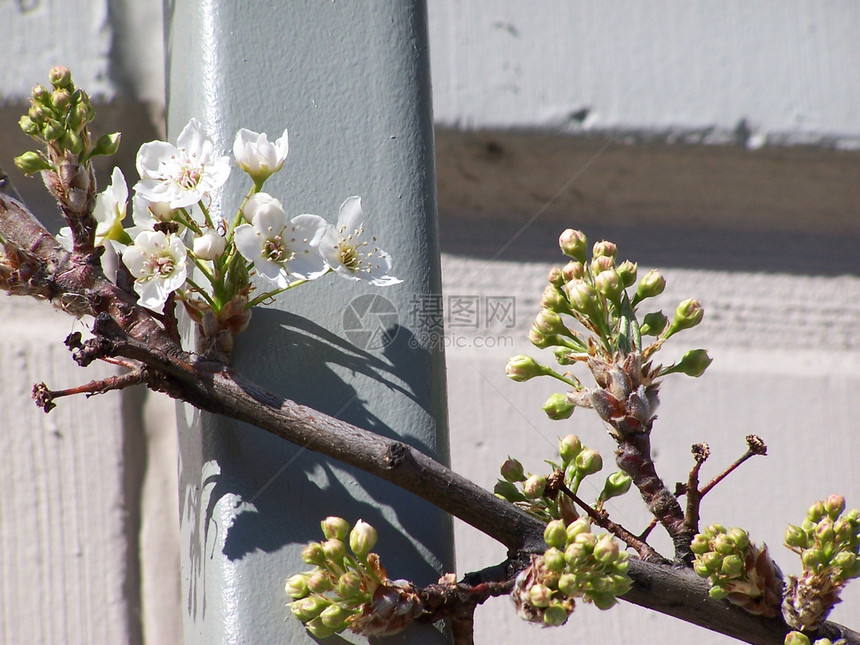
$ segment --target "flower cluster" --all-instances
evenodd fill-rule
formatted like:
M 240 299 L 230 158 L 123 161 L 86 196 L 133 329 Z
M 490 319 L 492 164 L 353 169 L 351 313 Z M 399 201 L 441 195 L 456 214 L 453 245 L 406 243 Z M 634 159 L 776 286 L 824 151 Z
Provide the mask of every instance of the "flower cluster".
M 681 360 L 667 367 L 651 365 L 650 359 L 670 337 L 701 322 L 704 310 L 698 301 L 689 299 L 678 304 L 671 321 L 661 310 L 645 314 L 640 322 L 637 317 L 638 306 L 645 300 L 663 293 L 666 281 L 658 271 L 651 270 L 637 282 L 638 265 L 628 260 L 618 264 L 616 245 L 605 240 L 594 244 L 589 259 L 586 236 L 581 232 L 569 228 L 560 235 L 559 247 L 571 259 L 563 268 L 553 267 L 548 274 L 548 284 L 543 293 L 540 310 L 529 332 L 529 339 L 537 348 L 551 348 L 558 363 L 563 366 L 586 363 L 599 387 L 589 390 L 570 372 L 561 373 L 524 355 L 514 356 L 507 364 L 507 375 L 520 382 L 546 374 L 570 386 L 572 391 L 553 395 L 543 407 L 551 419 L 568 419 L 577 406 L 594 408 L 618 436 L 650 429 L 658 401 L 658 378 L 671 373 L 683 373 L 694 377 L 702 374 L 712 361 L 704 349 L 689 350 Z M 572 329 L 571 322 L 584 329 L 585 333 Z M 643 338 L 653 336 L 653 342 L 645 345 Z M 632 297 L 627 290 L 635 285 Z
M 500 468 L 502 477 L 495 486 L 494 494 L 512 503 L 545 522 L 561 519 L 572 523 L 578 516 L 570 496 L 558 493 L 563 486 L 574 494 L 578 493 L 582 481 L 588 476 L 598 473 L 603 467 L 602 457 L 598 452 L 585 446 L 574 433 L 559 439 L 559 463 L 551 461 L 547 462 L 554 469 L 552 475 L 525 473 L 522 464 L 516 459 L 509 457 Z M 595 505 L 600 509 L 607 500 L 624 494 L 630 489 L 631 478 L 622 472 L 615 472 L 607 477 Z
M 750 541 L 748 533 L 740 528 L 727 529 L 716 523 L 695 536 L 690 547 L 695 555 L 694 570 L 701 577 L 707 578 L 711 586 L 710 595 L 715 598 L 725 598 L 753 614 L 773 617 L 778 615 L 783 585 L 781 572 L 768 555 L 766 545 L 760 549 Z
M 194 118 L 184 127 L 175 144 L 158 140 L 143 144 L 135 157 L 139 177 L 129 210 L 129 188 L 120 169 L 114 169 L 110 186 L 97 196 L 89 158 L 97 154 L 113 154 L 118 146 L 119 135 L 106 135 L 93 145 L 87 125 L 95 116 L 87 94 L 74 87 L 68 69 L 57 67 L 51 71 L 52 91 L 38 85 L 33 91 L 30 110 L 19 122 L 24 132 L 47 145 L 47 152 L 27 152 L 15 161 L 26 173 L 44 172 L 64 210 L 69 226 L 60 231 L 59 241 L 70 250 L 88 254 L 100 246 L 105 257 L 119 257 L 119 271 L 127 271 L 140 305 L 160 314 L 172 298 L 183 303 L 205 338 L 220 338 L 221 349 L 228 354 L 233 336 L 247 326 L 251 308 L 286 290 L 330 273 L 384 287 L 401 282 L 391 275 L 391 257 L 376 245 L 376 239 L 364 231 L 365 216 L 359 196 L 348 197 L 341 205 L 335 225 L 313 214 L 288 215 L 280 201 L 262 190 L 266 179 L 283 168 L 289 150 L 287 130 L 273 143 L 266 135 L 241 128 L 233 141 L 233 155 L 238 166 L 250 177 L 252 185 L 231 222 L 209 211 L 214 192 L 223 186 L 231 173 L 231 157 L 219 154 L 201 124 Z M 266 285 L 255 294 L 254 276 L 262 277 Z M 133 226 L 125 227 L 127 211 L 133 210 Z
M 784 645 L 810 645 L 809 637 L 802 633 L 797 631 L 792 631 L 785 635 Z M 835 642 L 828 638 L 821 638 L 813 641 L 811 645 L 844 645 L 848 642 L 844 639 L 840 639 Z
M 366 636 L 392 634 L 402 629 L 423 611 L 416 591 L 409 582 L 389 580 L 377 554 L 370 552 L 377 540 L 376 529 L 360 519 L 352 529 L 346 520 L 336 517 L 328 517 L 320 523 L 326 541 L 308 544 L 302 551 L 302 560 L 316 568 L 310 571 L 290 577 L 286 582 L 285 590 L 294 601 L 289 605 L 293 613 L 316 638 L 324 638 L 347 629 Z
M 608 534 L 599 536 L 592 533 L 590 521 L 584 517 L 566 525 L 563 520 L 554 520 L 548 523 L 543 536 L 549 548 L 540 556 L 532 556 L 530 565 L 518 575 L 512 595 L 519 615 L 526 620 L 549 626 L 563 625 L 575 607 L 575 599 L 579 598 L 604 610 L 612 607 L 617 601 L 616 597 L 629 591 L 633 583 L 628 574 L 629 558 L 614 537 Z
M 845 513 L 845 499 L 840 495 L 832 495 L 822 501 L 818 501 L 809 508 L 801 525 L 788 525 L 785 536 L 785 545 L 799 555 L 803 566 L 803 572 L 800 577 L 790 576 L 788 589 L 783 600 L 782 609 L 783 617 L 789 625 L 798 630 L 813 631 L 824 621 L 834 605 L 840 601 L 839 594 L 846 583 L 851 579 L 860 577 L 860 510 L 855 509 Z

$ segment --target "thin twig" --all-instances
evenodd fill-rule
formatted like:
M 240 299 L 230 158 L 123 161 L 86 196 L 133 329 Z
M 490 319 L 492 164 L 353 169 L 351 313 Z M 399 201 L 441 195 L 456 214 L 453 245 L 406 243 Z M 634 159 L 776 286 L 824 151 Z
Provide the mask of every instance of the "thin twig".
M 691 532 L 698 533 L 698 529 L 700 513 L 700 505 L 702 494 L 699 489 L 699 473 L 702 466 L 708 458 L 710 454 L 710 449 L 707 443 L 699 443 L 693 445 L 691 451 L 694 456 L 695 463 L 690 472 L 686 488 L 687 501 L 685 515 L 685 521 Z
M 622 526 L 609 519 L 608 514 L 605 510 L 597 511 L 574 493 L 562 482 L 558 482 L 558 489 L 570 498 L 585 511 L 594 523 L 615 535 L 636 551 L 642 559 L 653 562 L 667 563 L 670 562 L 650 546 Z
M 713 479 L 699 491 L 700 498 L 704 496 L 727 476 L 747 460 L 754 456 L 767 454 L 767 447 L 761 438 L 756 435 L 751 434 L 746 437 L 748 448 L 747 452 L 738 459 L 732 464 L 722 473 Z
M 92 396 L 140 384 L 146 382 L 146 368 L 141 368 L 123 374 L 107 377 L 103 379 L 94 380 L 82 385 L 61 390 L 50 390 L 44 382 L 36 383 L 32 390 L 32 397 L 35 401 L 37 406 L 48 412 L 56 406 L 54 400 L 62 397 L 83 394 L 88 398 Z

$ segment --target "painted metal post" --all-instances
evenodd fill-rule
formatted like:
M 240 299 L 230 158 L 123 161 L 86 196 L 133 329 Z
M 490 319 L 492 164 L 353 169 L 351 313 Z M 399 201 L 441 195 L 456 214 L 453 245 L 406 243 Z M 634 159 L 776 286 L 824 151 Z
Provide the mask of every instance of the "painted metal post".
M 316 213 L 334 223 L 340 203 L 352 194 L 362 196 L 367 226 L 395 260 L 393 273 L 404 280 L 400 285 L 382 289 L 330 275 L 281 296 L 273 306 L 255 310 L 249 330 L 237 339 L 234 365 L 271 390 L 387 436 L 396 436 L 446 462 L 448 449 L 443 348 L 422 346 L 424 316 L 414 316 L 414 305 L 440 292 L 426 16 L 424 1 L 300 2 L 237 2 L 233 0 L 176 0 L 165 3 L 168 52 L 168 133 L 174 139 L 190 117 L 198 117 L 220 150 L 228 152 L 237 129 L 244 127 L 276 137 L 288 126 L 291 150 L 284 170 L 266 183 L 266 190 L 282 200 L 288 213 Z M 303 544 L 321 537 L 319 521 L 329 514 L 368 521 L 380 530 L 378 548 L 392 576 L 428 583 L 453 567 L 451 519 L 428 504 L 385 483 L 245 425 L 184 408 L 180 410 L 180 487 L 185 643 L 295 643 L 312 641 L 288 611 L 283 581 L 290 575 L 308 568 L 299 559 Z M 248 180 L 237 168 L 216 203 L 228 211 L 237 207 L 248 188 Z M 442 643 L 448 639 L 433 627 L 419 625 L 400 637 L 400 643 Z

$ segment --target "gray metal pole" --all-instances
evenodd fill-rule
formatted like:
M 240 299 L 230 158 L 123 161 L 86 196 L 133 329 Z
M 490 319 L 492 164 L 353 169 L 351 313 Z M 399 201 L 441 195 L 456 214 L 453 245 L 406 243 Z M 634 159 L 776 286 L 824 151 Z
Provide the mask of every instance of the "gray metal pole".
M 424 1 L 280 2 L 221 0 L 174 0 L 165 3 L 168 52 L 168 132 L 174 139 L 191 116 L 200 119 L 220 151 L 227 152 L 239 127 L 268 133 L 272 140 L 290 128 L 290 152 L 284 170 L 266 183 L 266 190 L 282 200 L 288 214 L 317 213 L 334 223 L 340 203 L 350 195 L 362 195 L 367 227 L 394 259 L 394 273 L 404 283 L 383 289 L 331 275 L 282 295 L 274 306 L 255 310 L 249 330 L 237 339 L 233 365 L 269 389 L 386 436 L 396 436 L 447 463 L 448 453 L 443 349 L 416 342 L 434 321 L 414 314 L 415 302 L 440 291 L 426 15 Z M 289 575 L 309 568 L 299 558 L 304 543 L 322 538 L 318 523 L 328 514 L 369 521 L 380 531 L 378 547 L 391 576 L 428 584 L 453 567 L 451 519 L 430 505 L 379 480 L 241 424 L 183 407 L 180 411 L 180 493 L 185 643 L 289 643 L 312 642 L 287 607 L 284 582 Z M 248 188 L 247 177 L 236 168 L 218 200 L 227 214 L 237 207 Z M 391 642 L 442 643 L 448 639 L 431 626 L 417 626 Z M 380 327 L 397 334 L 391 343 L 369 333 Z M 365 312 L 365 305 L 381 307 L 379 314 Z

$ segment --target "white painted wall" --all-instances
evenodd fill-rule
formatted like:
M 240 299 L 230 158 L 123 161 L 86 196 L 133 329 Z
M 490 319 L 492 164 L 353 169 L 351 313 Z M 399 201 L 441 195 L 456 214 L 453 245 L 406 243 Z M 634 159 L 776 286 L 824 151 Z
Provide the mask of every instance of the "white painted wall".
M 524 341 L 559 229 L 582 225 L 591 237 L 623 235 L 622 253 L 658 257 L 671 285 L 667 300 L 696 295 L 706 304 L 706 322 L 690 336 L 711 350 L 716 362 L 704 378 L 668 380 L 654 441 L 667 481 L 686 478 L 689 443 L 706 440 L 713 449 L 709 475 L 741 453 L 746 432 L 760 433 L 771 447 L 768 458 L 754 460 L 705 499 L 704 519 L 743 525 L 769 544 L 787 572 L 797 571 L 779 538 L 785 521 L 798 521 L 808 503 L 838 489 L 860 506 L 860 473 L 850 457 L 858 452 L 853 406 L 858 384 L 860 303 L 860 162 L 855 151 L 860 141 L 857 28 L 860 10 L 855 2 L 636 2 L 475 0 L 428 0 L 436 123 L 447 131 L 438 148 L 443 238 L 443 275 L 446 294 L 499 294 L 517 298 L 517 328 L 508 330 L 450 329 L 447 355 L 454 468 L 490 488 L 499 463 L 511 452 L 535 470 L 569 426 L 544 420 L 539 408 L 551 384 L 510 382 L 502 375 L 507 356 L 531 349 Z M 150 422 L 145 447 L 149 461 L 139 498 L 125 480 L 144 464 L 122 448 L 134 437 L 132 425 L 119 432 L 123 401 L 115 395 L 64 406 L 47 417 L 32 407 L 27 394 L 34 379 L 69 384 L 93 376 L 76 369 L 57 343 L 67 332 L 42 308 L 0 298 L 2 408 L 0 438 L 15 467 L 0 469 L 4 497 L 0 533 L 2 642 L 135 642 L 142 632 L 148 643 L 176 642 L 178 586 L 169 576 L 178 555 L 167 537 L 174 510 L 164 503 L 177 467 L 163 420 Z M 10 133 L 28 89 L 56 62 L 71 63 L 79 84 L 108 99 L 130 97 L 157 113 L 162 82 L 159 0 L 0 0 L 0 25 L 12 25 L 0 46 L 0 90 L 0 162 L 7 170 L 27 141 Z M 723 643 L 727 641 L 632 606 L 607 614 L 579 608 L 564 636 L 594 642 Z M 479 642 L 548 642 L 559 634 L 520 623 L 502 598 L 478 611 Z M 458 572 L 462 573 L 502 559 L 503 551 L 467 527 L 457 525 Z M 580 410 L 569 425 L 590 444 L 612 450 L 596 419 Z M 127 555 L 141 540 L 143 594 L 124 583 L 136 575 Z M 620 518 L 636 529 L 645 521 L 632 496 L 617 505 Z M 856 624 L 858 589 L 834 611 L 834 619 Z M 524 131 L 529 144 L 496 143 L 495 127 Z M 479 335 L 511 338 L 514 346 L 490 349 L 471 346 Z M 128 535 L 128 512 L 144 508 L 139 537 Z M 143 598 L 143 628 L 129 618 Z M 130 129 L 120 109 L 109 113 L 123 130 Z M 733 145 L 693 147 L 678 144 L 701 142 Z M 620 135 L 598 156 L 607 136 Z M 509 243 L 497 264 L 487 261 Z M 170 412 L 169 401 L 149 417 Z

